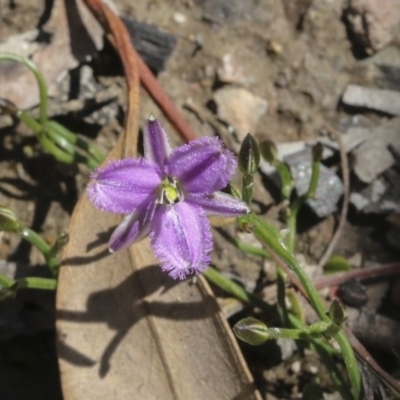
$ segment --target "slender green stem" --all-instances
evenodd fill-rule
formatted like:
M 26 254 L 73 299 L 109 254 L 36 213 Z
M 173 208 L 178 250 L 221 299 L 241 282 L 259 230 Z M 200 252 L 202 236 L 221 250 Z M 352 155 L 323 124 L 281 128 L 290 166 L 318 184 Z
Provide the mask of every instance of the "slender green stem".
M 26 288 L 32 289 L 51 290 L 55 290 L 57 287 L 57 280 L 55 279 L 46 278 L 34 277 L 25 277 L 27 278 L 23 278 L 17 279 L 17 289 Z
M 47 88 L 45 80 L 43 76 L 37 67 L 32 61 L 25 57 L 12 53 L 5 52 L 0 54 L 0 61 L 13 61 L 22 64 L 28 68 L 32 71 L 36 79 L 38 86 L 39 90 L 40 102 L 40 123 L 44 126 L 47 121 L 47 105 L 48 99 L 47 92 Z
M 1 273 L 0 274 L 0 285 L 2 288 L 6 288 L 6 289 L 10 288 L 15 284 L 15 280 L 10 278 L 5 275 Z
M 297 231 L 297 219 L 298 213 L 301 207 L 308 198 L 314 198 L 317 187 L 319 179 L 320 171 L 320 161 L 313 161 L 312 166 L 311 178 L 307 192 L 303 195 L 296 198 L 290 207 L 287 220 L 288 230 L 289 228 L 288 243 L 288 248 L 291 253 L 293 253 L 295 249 L 295 243 Z
M 254 234 L 267 248 L 267 252 L 270 250 L 294 272 L 307 295 L 312 306 L 322 321 L 330 322 L 324 302 L 308 276 L 299 264 L 291 252 L 283 245 L 278 232 L 269 224 L 261 218 L 253 214 L 249 214 L 239 218 L 239 225 L 244 224 L 247 226 L 251 226 Z M 345 335 L 341 332 L 334 336 L 340 347 L 346 365 L 350 380 L 353 394 L 356 399 L 360 399 L 361 385 L 361 381 L 356 358 L 352 349 Z
M 238 239 L 233 237 L 223 229 L 217 229 L 220 234 L 230 243 L 238 249 L 247 254 L 258 256 L 265 259 L 270 259 L 269 255 L 264 249 L 250 245 Z
M 42 253 L 45 258 L 46 262 L 54 276 L 57 276 L 60 263 L 57 259 L 53 253 L 51 246 L 46 243 L 41 236 L 40 236 L 30 228 L 23 228 L 19 233 L 21 237 L 22 237 L 38 249 Z
M 74 162 L 74 155 L 66 152 L 59 147 L 50 140 L 46 135 L 45 128 L 43 128 L 41 124 L 23 110 L 19 110 L 16 114 L 17 118 L 22 122 L 26 124 L 36 135 L 39 141 L 46 150 L 51 154 L 59 161 L 70 164 Z
M 289 169 L 287 165 L 283 162 L 279 160 L 275 160 L 272 165 L 276 168 L 277 171 L 281 181 L 281 186 L 282 184 L 281 190 L 282 200 L 290 200 L 291 195 L 293 187 L 293 181 L 290 170 Z
M 70 143 L 75 145 L 81 149 L 89 154 L 94 160 L 97 164 L 97 166 L 103 162 L 105 158 L 103 154 L 93 145 L 91 143 L 87 142 L 66 128 L 55 121 L 49 120 L 48 123 L 48 127 L 58 135 L 65 139 Z
M 327 368 L 333 382 L 340 394 L 342 399 L 347 400 L 355 400 L 349 388 L 347 382 L 343 378 L 343 376 L 336 363 L 334 359 L 339 353 L 323 339 L 310 338 L 307 342 L 309 343 L 311 348 L 315 350 L 320 356 L 322 361 Z M 291 326 L 298 328 L 300 328 L 305 325 L 295 317 L 289 313 L 289 317 L 291 322 Z
M 50 246 L 45 242 L 43 238 L 36 233 L 36 232 L 29 228 L 23 228 L 20 233 L 20 237 L 21 236 L 30 243 L 34 246 L 44 255 L 45 255 L 49 252 L 50 248 Z
M 55 132 L 50 128 L 48 128 L 46 134 L 57 146 L 49 146 L 48 141 L 46 146 L 51 148 L 52 153 L 57 159 L 61 161 L 66 160 L 72 160 L 67 163 L 81 163 L 85 164 L 90 168 L 96 168 L 101 164 L 91 155 L 87 156 L 77 153 L 75 145 L 70 143 L 67 139 L 61 136 Z M 42 143 L 47 140 L 46 139 L 42 139 Z
M 244 174 L 242 180 L 243 180 L 242 195 L 242 200 L 249 206 L 250 206 L 252 201 L 253 187 L 253 175 L 251 174 Z
M 276 317 L 276 312 L 271 306 L 258 297 L 247 292 L 244 288 L 223 275 L 213 268 L 209 268 L 202 274 L 211 282 L 227 292 L 241 301 L 258 307 L 272 317 Z M 326 365 L 327 365 L 333 381 L 341 394 L 342 398 L 345 400 L 352 400 L 353 398 L 347 387 L 347 383 L 345 382 L 332 357 L 338 354 L 336 350 L 332 347 L 323 339 L 313 338 L 309 338 L 307 341 L 311 344 L 320 355 Z M 290 325 L 300 329 L 305 325 L 293 315 L 289 313 Z
M 244 288 L 235 282 L 228 278 L 223 275 L 214 268 L 210 266 L 203 274 L 208 280 L 226 292 L 230 294 L 239 300 L 245 303 L 252 304 L 258 307 L 268 314 L 274 317 L 276 316 L 276 312 L 275 308 L 270 305 L 257 296 L 247 292 Z
M 74 145 L 68 141 L 69 137 L 58 135 L 52 128 L 52 121 L 48 121 L 48 126 L 43 127 L 32 117 L 23 110 L 18 110 L 16 117 L 20 119 L 20 121 L 26 124 L 36 135 L 39 141 L 46 150 L 55 157 L 58 161 L 69 164 L 76 163 L 81 163 L 85 164 L 90 168 L 95 168 L 101 164 L 94 156 L 90 155 L 88 157 L 78 154 Z M 70 134 L 76 136 L 71 131 Z M 77 143 L 76 138 L 73 142 Z M 93 151 L 93 146 L 90 147 Z M 85 142 L 81 140 L 81 142 Z
M 295 250 L 296 241 L 297 227 L 297 211 L 296 211 L 289 209 L 288 212 L 289 214 L 286 222 L 287 224 L 288 231 L 287 242 L 287 246 L 289 250 L 293 253 Z
M 281 268 L 277 267 L 277 302 L 278 312 L 280 319 L 282 325 L 289 327 L 290 325 L 288 308 L 286 302 L 286 275 Z

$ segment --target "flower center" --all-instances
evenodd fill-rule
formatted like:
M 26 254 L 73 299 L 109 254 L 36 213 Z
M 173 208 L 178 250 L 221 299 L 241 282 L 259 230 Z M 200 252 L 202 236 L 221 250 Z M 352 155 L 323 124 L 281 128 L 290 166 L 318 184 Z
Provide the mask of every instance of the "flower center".
M 169 205 L 177 203 L 183 199 L 183 194 L 177 179 L 173 177 L 166 177 L 161 183 L 159 187 L 159 195 L 158 202 L 161 204 L 169 204 Z

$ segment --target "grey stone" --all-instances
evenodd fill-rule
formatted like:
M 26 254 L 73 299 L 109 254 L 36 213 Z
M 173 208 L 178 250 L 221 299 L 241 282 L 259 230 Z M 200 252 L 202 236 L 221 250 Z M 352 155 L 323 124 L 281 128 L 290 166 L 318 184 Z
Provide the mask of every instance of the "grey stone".
M 400 118 L 395 118 L 388 122 L 382 124 L 369 130 L 366 136 L 366 140 L 354 150 L 354 171 L 361 180 L 366 183 L 371 183 L 378 176 L 395 164 L 396 161 L 392 154 L 388 149 L 389 144 L 395 150 L 400 153 Z
M 306 202 L 316 214 L 319 218 L 323 218 L 333 213 L 336 209 L 336 205 L 343 193 L 343 184 L 339 177 L 327 167 L 321 164 L 319 181 L 317 187 L 315 199 L 310 199 Z M 306 193 L 308 189 L 311 177 L 312 167 L 312 160 L 310 150 L 306 150 L 305 152 L 298 153 L 285 158 L 285 160 L 289 166 L 295 183 L 295 187 L 298 195 L 302 195 Z
M 253 94 L 247 90 L 242 88 L 225 87 L 215 92 L 214 99 L 218 108 L 217 113 L 220 118 L 234 127 L 239 142 L 240 144 L 248 133 L 254 133 L 257 125 L 261 117 L 266 113 L 268 106 L 267 100 Z
M 357 107 L 362 107 L 386 113 L 392 115 L 400 115 L 400 92 L 390 90 L 369 88 L 357 85 L 350 84 L 347 87 L 343 95 L 342 100 L 344 104 Z
M 400 0 L 350 0 L 348 7 L 344 11 L 344 15 L 348 22 L 350 28 L 358 44 L 362 46 L 367 53 L 371 54 L 387 45 L 392 39 L 398 35 L 400 22 Z

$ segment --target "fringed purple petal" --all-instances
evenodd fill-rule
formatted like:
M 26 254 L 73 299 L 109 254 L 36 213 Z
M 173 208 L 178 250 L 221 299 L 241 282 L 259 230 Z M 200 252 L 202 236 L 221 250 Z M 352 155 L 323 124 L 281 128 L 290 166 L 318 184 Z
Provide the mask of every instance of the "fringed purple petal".
M 185 201 L 199 206 L 209 215 L 213 215 L 223 217 L 236 217 L 247 213 L 250 211 L 246 203 L 231 196 L 222 192 L 215 192 L 210 195 L 198 195 L 186 194 Z
M 167 162 L 167 171 L 169 175 L 179 178 L 186 193 L 193 193 L 210 194 L 225 187 L 236 167 L 236 161 L 233 153 L 223 147 L 223 143 L 217 138 L 204 137 L 200 139 L 194 140 L 187 144 L 179 147 L 173 151 Z
M 159 120 L 156 119 L 151 115 L 147 121 L 145 128 L 144 135 L 144 154 L 146 159 L 156 163 L 162 167 L 163 167 L 171 152 L 171 148 L 169 142 L 168 137 Z
M 134 212 L 151 194 L 155 200 L 157 193 L 157 189 L 161 181 L 161 171 L 155 164 L 142 158 L 141 159 L 130 158 L 111 162 L 104 168 L 96 170 L 91 176 L 92 180 L 87 187 L 87 192 L 90 200 L 96 207 L 102 210 L 117 213 L 125 214 Z
M 180 202 L 173 205 L 163 205 L 157 207 L 153 217 L 150 237 L 153 250 L 156 256 L 160 261 L 162 270 L 168 271 L 170 276 L 176 279 L 185 279 L 188 275 L 200 273 L 207 268 L 211 260 L 210 254 L 213 246 L 212 240 L 212 236 L 209 222 L 201 208 L 184 202 Z
M 154 213 L 155 205 L 155 201 L 149 205 L 144 206 L 133 213 L 125 216 L 123 220 L 114 231 L 109 241 L 109 250 L 113 252 L 124 249 L 135 242 L 140 240 L 150 233 L 150 225 L 152 217 Z

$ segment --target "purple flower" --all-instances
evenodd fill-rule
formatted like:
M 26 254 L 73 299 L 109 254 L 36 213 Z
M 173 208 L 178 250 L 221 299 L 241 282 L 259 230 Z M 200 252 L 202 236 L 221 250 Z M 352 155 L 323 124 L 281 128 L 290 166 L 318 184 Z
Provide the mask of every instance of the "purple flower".
M 151 115 L 144 131 L 144 158 L 131 158 L 109 162 L 105 168 L 96 170 L 91 176 L 92 180 L 87 189 L 89 198 L 96 207 L 102 210 L 126 215 L 111 237 L 108 245 L 111 252 L 122 249 L 150 234 L 151 246 L 163 269 L 174 278 L 184 279 L 187 275 L 204 271 L 210 263 L 213 244 L 210 224 L 206 215 L 213 215 L 229 217 L 242 215 L 249 211 L 245 203 L 219 191 L 226 186 L 236 166 L 234 155 L 223 147 L 223 143 L 219 139 L 206 137 L 192 141 L 171 151 L 166 133 L 158 120 Z

